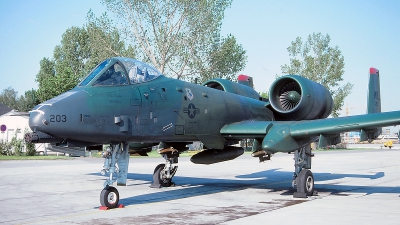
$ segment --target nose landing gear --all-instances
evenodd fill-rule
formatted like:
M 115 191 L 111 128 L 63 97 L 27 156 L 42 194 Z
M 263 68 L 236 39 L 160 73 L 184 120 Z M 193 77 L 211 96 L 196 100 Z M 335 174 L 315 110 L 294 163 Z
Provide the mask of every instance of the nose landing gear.
M 110 144 L 104 156 L 105 160 L 103 170 L 101 170 L 101 174 L 105 174 L 109 173 L 109 176 L 104 183 L 104 188 L 100 194 L 100 202 L 103 207 L 106 207 L 111 209 L 119 206 L 119 193 L 117 189 L 111 185 L 117 181 L 117 186 L 125 186 L 126 184 L 128 171 L 129 159 L 129 154 L 128 150 L 129 148 L 128 144 L 121 143 L 119 144 Z

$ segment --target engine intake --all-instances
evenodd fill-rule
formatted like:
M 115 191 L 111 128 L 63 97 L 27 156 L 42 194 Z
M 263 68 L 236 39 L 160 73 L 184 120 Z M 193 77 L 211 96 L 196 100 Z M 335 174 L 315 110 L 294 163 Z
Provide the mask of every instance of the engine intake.
M 308 120 L 326 118 L 331 113 L 333 106 L 333 102 L 331 94 L 325 87 L 320 84 L 303 77 L 296 75 L 288 75 L 279 78 L 271 85 L 269 93 L 269 99 L 276 118 L 282 120 Z

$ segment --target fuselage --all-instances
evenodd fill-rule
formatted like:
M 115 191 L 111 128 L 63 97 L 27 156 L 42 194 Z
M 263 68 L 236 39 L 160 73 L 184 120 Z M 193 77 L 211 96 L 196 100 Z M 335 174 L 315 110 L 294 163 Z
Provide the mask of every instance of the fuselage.
M 102 86 L 88 85 L 78 86 L 68 92 L 49 100 L 35 107 L 30 113 L 29 125 L 34 132 L 39 131 L 52 136 L 58 142 L 68 142 L 74 145 L 103 144 L 119 142 L 149 142 L 172 141 L 181 142 L 202 141 L 209 148 L 223 148 L 225 141 L 220 134 L 220 130 L 224 125 L 247 120 L 273 120 L 273 113 L 266 107 L 266 103 L 262 101 L 175 79 L 160 76 L 150 81 L 132 84 L 116 85 L 106 85 Z

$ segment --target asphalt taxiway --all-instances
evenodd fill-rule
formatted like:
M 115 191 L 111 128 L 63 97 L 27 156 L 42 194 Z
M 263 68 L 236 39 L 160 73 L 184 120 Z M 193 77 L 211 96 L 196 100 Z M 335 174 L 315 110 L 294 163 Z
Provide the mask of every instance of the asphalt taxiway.
M 302 224 L 400 224 L 400 150 L 375 149 L 371 150 L 317 151 L 313 160 L 312 170 L 316 181 L 315 185 L 318 195 L 303 199 L 293 198 L 294 191 L 291 187 L 291 180 L 293 173 L 293 155 L 280 153 L 273 156 L 271 161 L 260 163 L 247 153 L 235 160 L 206 166 L 192 164 L 187 157 L 181 157 L 178 171 L 174 178 L 175 187 L 157 189 L 149 188 L 152 181 L 152 174 L 156 165 L 163 162 L 162 158 L 131 158 L 127 186 L 118 188 L 120 195 L 120 202 L 125 208 L 103 211 L 99 209 L 99 197 L 105 177 L 100 174 L 104 160 L 97 158 L 76 158 L 72 160 L 36 161 L 0 161 L 0 224 L 7 224 Z

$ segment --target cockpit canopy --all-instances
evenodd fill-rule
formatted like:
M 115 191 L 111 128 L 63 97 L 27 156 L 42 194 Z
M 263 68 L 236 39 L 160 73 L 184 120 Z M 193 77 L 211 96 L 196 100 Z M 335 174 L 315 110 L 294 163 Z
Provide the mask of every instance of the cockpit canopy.
M 78 86 L 108 86 L 125 85 L 146 82 L 155 79 L 161 75 L 163 75 L 160 72 L 151 66 L 135 59 L 118 57 L 116 57 L 107 59 L 101 63 L 94 69 L 89 74 Z

